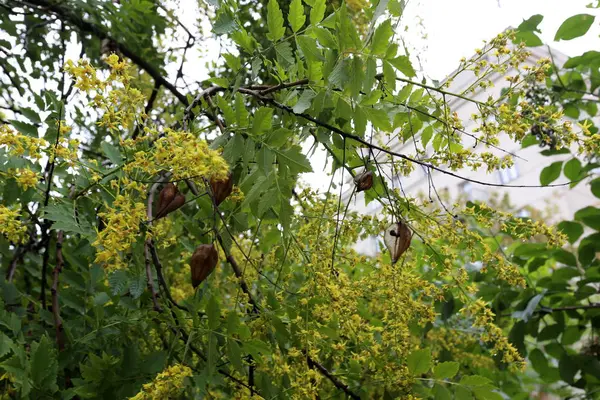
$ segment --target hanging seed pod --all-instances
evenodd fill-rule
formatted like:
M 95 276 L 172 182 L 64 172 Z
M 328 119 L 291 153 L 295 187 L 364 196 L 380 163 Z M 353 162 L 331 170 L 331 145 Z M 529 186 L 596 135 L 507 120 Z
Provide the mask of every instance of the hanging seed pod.
M 213 177 L 210 181 L 211 190 L 213 194 L 215 202 L 217 206 L 221 204 L 231 193 L 233 188 L 233 180 L 231 172 L 225 180 L 215 180 Z
M 371 171 L 366 171 L 354 177 L 354 182 L 356 186 L 356 190 L 357 192 L 361 192 L 370 189 L 373 185 L 373 172 Z
M 218 254 L 214 244 L 204 244 L 199 246 L 198 246 L 193 254 L 190 262 L 191 270 L 191 278 L 193 287 L 196 288 L 210 275 L 217 265 L 218 259 Z
M 389 251 L 391 256 L 392 264 L 395 264 L 403 253 L 409 248 L 413 234 L 406 224 L 402 222 L 398 222 L 398 223 L 390 225 L 385 232 L 384 239 L 385 244 Z
M 158 210 L 156 214 L 155 219 L 159 219 L 176 210 L 182 206 L 185 202 L 185 196 L 178 191 L 177 186 L 172 183 L 168 183 L 161 191 L 159 194 L 158 206 Z

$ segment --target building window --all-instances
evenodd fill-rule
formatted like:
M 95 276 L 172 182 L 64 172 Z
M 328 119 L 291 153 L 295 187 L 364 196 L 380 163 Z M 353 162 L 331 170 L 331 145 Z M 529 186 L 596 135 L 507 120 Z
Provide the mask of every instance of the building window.
M 500 183 L 505 184 L 506 184 L 519 178 L 519 171 L 515 163 L 513 166 L 506 168 L 502 169 L 498 171 Z

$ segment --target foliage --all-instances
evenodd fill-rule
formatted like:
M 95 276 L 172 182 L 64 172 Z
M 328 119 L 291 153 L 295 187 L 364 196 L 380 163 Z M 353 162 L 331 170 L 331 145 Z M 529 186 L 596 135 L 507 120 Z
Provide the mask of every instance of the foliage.
M 0 383 L 9 398 L 400 398 L 470 399 L 527 398 L 538 385 L 565 396 L 573 392 L 558 381 L 595 395 L 598 382 L 597 304 L 599 208 L 587 207 L 556 226 L 514 215 L 485 203 L 446 205 L 431 183 L 440 203 L 408 196 L 386 176 L 405 177 L 418 167 L 490 187 L 503 185 L 463 177 L 464 169 L 492 171 L 511 166 L 513 157 L 499 145 L 504 137 L 523 146 L 548 146 L 543 155 L 574 153 L 571 160 L 554 162 L 541 171 L 541 185 L 549 186 L 564 173 L 570 186 L 585 185 L 598 197 L 598 133 L 591 119 L 597 112 L 598 60 L 593 51 L 568 60 L 561 72 L 551 58 L 532 62 L 524 42 L 534 46 L 541 15 L 524 22 L 516 32 L 502 32 L 460 64 L 458 70 L 441 85 L 420 81 L 396 34 L 405 2 L 395 0 L 332 2 L 313 0 L 282 2 L 211 1 L 199 9 L 226 45 L 207 82 L 188 83 L 182 72 L 187 53 L 203 34 L 186 29 L 167 3 L 140 1 L 107 2 L 35 0 L 24 2 L 10 0 L 0 8 L 2 28 L 8 37 L 2 40 L 2 108 L 7 110 L 0 128 L 0 258 L 2 267 L 0 325 Z M 402 220 L 414 234 L 410 248 L 395 265 L 385 250 L 371 257 L 358 254 L 352 246 L 365 237 L 378 236 Z M 367 217 L 348 208 L 356 190 L 334 195 L 335 179 L 352 177 L 369 170 L 375 178 L 364 190 L 364 203 L 379 202 L 382 212 Z M 312 171 L 306 144 L 326 150 L 330 167 L 331 189 L 322 195 L 301 183 L 302 174 Z M 201 244 L 215 244 L 219 264 L 196 290 L 190 282 L 191 254 Z M 467 132 L 451 104 L 451 97 L 476 102 L 475 128 Z M 586 33 L 590 18 L 583 15 L 567 18 L 556 37 L 566 41 Z M 165 201 L 166 182 L 186 199 L 159 219 L 155 203 Z M 498 74 L 508 82 L 506 89 L 482 102 L 472 97 L 491 88 Z M 81 45 L 81 60 L 66 60 L 69 38 Z M 466 88 L 452 93 L 452 82 L 467 72 L 473 77 Z M 230 177 L 235 184 L 223 202 L 218 185 Z M 179 66 L 175 84 L 168 81 L 166 69 Z M 412 150 L 400 152 L 395 144 L 410 144 Z M 186 41 L 178 52 L 173 42 Z M 582 120 L 575 125 L 563 116 Z

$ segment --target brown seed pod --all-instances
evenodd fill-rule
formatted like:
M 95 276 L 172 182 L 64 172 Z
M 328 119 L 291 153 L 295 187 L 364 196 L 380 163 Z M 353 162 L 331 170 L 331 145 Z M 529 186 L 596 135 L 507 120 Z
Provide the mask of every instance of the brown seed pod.
M 373 172 L 371 171 L 367 171 L 362 173 L 355 176 L 354 181 L 354 182 L 356 186 L 356 190 L 357 192 L 361 192 L 370 189 L 373 185 Z
M 178 191 L 177 186 L 172 183 L 168 183 L 161 191 L 159 194 L 158 206 L 156 215 L 154 219 L 159 219 L 176 210 L 182 206 L 185 202 L 185 196 Z
M 405 223 L 399 221 L 398 223 L 390 225 L 384 233 L 384 241 L 386 246 L 390 252 L 392 264 L 395 264 L 403 253 L 409 248 L 412 237 L 412 232 Z
M 191 278 L 193 287 L 196 288 L 210 275 L 217 265 L 218 259 L 218 254 L 214 244 L 204 244 L 199 246 L 198 246 L 193 254 L 190 262 L 191 270 Z
M 233 178 L 230 172 L 226 180 L 215 180 L 213 177 L 210 181 L 211 190 L 213 194 L 215 202 L 217 206 L 221 204 L 231 193 L 233 188 Z

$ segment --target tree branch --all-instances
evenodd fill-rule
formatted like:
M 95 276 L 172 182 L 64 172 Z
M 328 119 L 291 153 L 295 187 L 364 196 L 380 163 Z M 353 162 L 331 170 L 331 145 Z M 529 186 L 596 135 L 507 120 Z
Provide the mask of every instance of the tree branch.
M 64 237 L 64 233 L 61 229 L 57 234 L 56 251 L 56 264 L 53 273 L 53 283 L 51 288 L 52 300 L 52 309 L 56 333 L 56 341 L 59 352 L 63 351 L 65 347 L 65 340 L 62 320 L 60 316 L 60 309 L 58 299 L 58 294 L 59 276 L 62 270 L 64 263 L 62 252 L 62 249 Z

